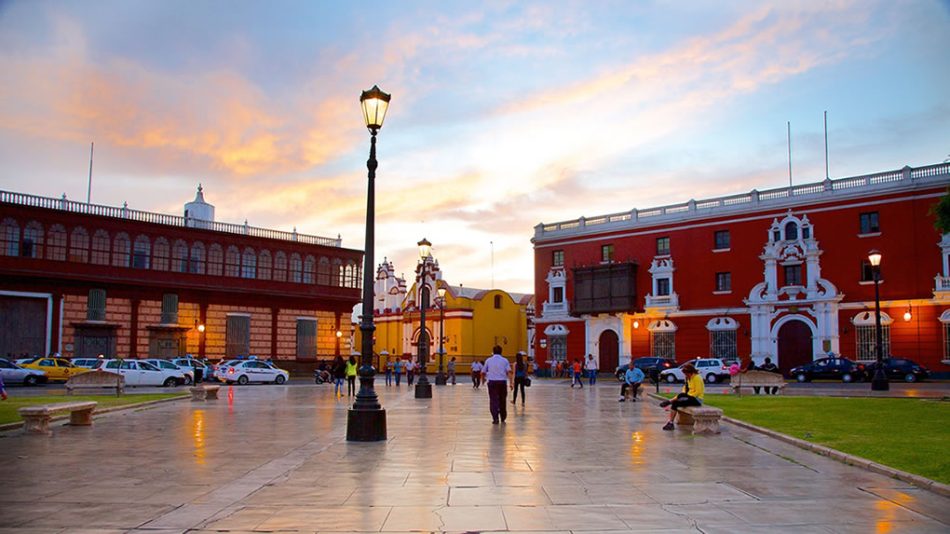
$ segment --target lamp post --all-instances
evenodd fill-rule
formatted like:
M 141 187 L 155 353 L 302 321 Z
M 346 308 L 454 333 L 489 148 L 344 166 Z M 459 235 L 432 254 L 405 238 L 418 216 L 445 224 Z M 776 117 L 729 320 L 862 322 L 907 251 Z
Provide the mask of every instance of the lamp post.
M 386 420 L 385 410 L 381 407 L 374 389 L 374 377 L 376 372 L 372 364 L 374 331 L 374 263 L 374 215 L 375 205 L 374 192 L 375 172 L 378 165 L 376 158 L 376 136 L 383 123 L 391 97 L 374 85 L 372 89 L 362 92 L 360 99 L 365 123 L 371 134 L 371 147 L 367 162 L 368 174 L 368 184 L 364 257 L 362 313 L 360 322 L 361 338 L 361 365 L 358 371 L 360 379 L 360 387 L 353 405 L 348 412 L 347 425 L 347 441 L 382 441 L 387 439 Z
M 871 250 L 868 254 L 868 259 L 872 267 L 875 292 L 875 321 L 876 343 L 876 359 L 877 363 L 871 386 L 872 391 L 885 391 L 889 390 L 889 383 L 884 371 L 883 358 L 882 331 L 879 290 L 880 272 L 880 265 L 882 258 L 882 254 L 876 250 Z
M 439 362 L 438 373 L 436 377 L 436 385 L 446 385 L 447 381 L 443 370 L 444 350 L 444 314 L 446 289 L 444 287 L 440 287 L 437 291 L 439 296 L 438 300 L 440 312 L 440 329 L 439 352 Z
M 427 378 L 426 365 L 428 358 L 429 341 L 426 328 L 426 309 L 429 304 L 428 300 L 429 292 L 425 283 L 427 263 L 430 257 L 431 243 L 425 238 L 417 243 L 422 263 L 420 267 L 420 281 L 421 285 L 419 289 L 420 301 L 420 334 L 418 339 L 417 348 L 418 361 L 420 376 L 415 388 L 415 398 L 432 398 L 432 388 Z

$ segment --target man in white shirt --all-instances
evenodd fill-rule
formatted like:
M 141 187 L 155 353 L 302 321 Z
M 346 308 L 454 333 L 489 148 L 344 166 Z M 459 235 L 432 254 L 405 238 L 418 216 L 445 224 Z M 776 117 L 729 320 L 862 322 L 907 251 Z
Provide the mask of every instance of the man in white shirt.
M 482 375 L 487 383 L 490 402 L 490 410 L 494 424 L 499 424 L 499 419 L 504 423 L 507 417 L 506 400 L 509 378 L 511 371 L 511 366 L 509 361 L 501 355 L 502 347 L 495 345 L 493 349 L 493 355 L 485 361 L 482 371 Z
M 477 359 L 471 365 L 471 371 L 473 384 L 473 388 L 478 389 L 480 385 L 481 379 L 482 365 Z
M 407 361 L 406 366 L 407 382 L 409 386 L 413 386 L 415 367 L 416 369 L 416 364 L 411 357 Z

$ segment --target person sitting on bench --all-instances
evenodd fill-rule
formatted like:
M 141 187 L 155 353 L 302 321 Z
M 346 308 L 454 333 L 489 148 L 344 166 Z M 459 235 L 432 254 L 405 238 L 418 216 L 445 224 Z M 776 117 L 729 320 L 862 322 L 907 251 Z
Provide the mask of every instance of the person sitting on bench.
M 663 428 L 663 430 L 674 430 L 674 420 L 677 414 L 677 409 L 692 406 L 701 406 L 704 395 L 704 384 L 702 378 L 700 378 L 694 365 L 690 364 L 686 364 L 682 367 L 682 371 L 685 377 L 685 384 L 682 392 L 675 398 L 671 401 L 665 401 L 661 405 L 671 405 L 669 420 Z
M 623 381 L 621 387 L 621 393 L 619 402 L 625 402 L 626 393 L 628 388 L 632 388 L 632 401 L 636 403 L 636 399 L 639 387 L 645 378 L 643 371 L 635 367 L 632 358 L 623 375 Z

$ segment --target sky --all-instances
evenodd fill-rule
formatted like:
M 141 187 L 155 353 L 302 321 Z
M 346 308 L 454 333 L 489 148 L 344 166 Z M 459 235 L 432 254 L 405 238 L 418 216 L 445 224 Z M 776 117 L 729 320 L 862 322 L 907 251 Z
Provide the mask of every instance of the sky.
M 388 257 L 398 272 L 411 276 L 418 258 L 416 242 L 426 236 L 449 284 L 533 292 L 533 237 L 535 225 L 788 185 L 787 121 L 791 122 L 793 183 L 825 179 L 823 112 L 828 111 L 829 167 L 832 178 L 939 163 L 950 156 L 950 0 L 696 1 L 316 1 L 87 0 L 0 0 L 0 190 L 86 200 L 90 142 L 95 144 L 91 202 L 180 215 L 200 182 L 220 221 L 341 238 L 345 247 L 363 249 L 369 139 L 360 111 L 359 93 L 376 85 L 393 96 L 379 139 L 376 191 L 376 264 Z

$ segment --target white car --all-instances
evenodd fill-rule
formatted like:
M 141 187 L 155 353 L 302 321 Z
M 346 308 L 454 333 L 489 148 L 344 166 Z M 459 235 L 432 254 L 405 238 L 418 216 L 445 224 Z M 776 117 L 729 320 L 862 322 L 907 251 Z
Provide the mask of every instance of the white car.
M 244 384 L 252 382 L 283 384 L 289 379 L 289 373 L 263 361 L 255 360 L 232 360 L 218 366 L 215 377 L 222 382 Z
M 149 359 L 141 360 L 151 364 L 163 370 L 176 371 L 181 372 L 184 376 L 184 385 L 190 385 L 194 383 L 194 371 L 189 367 L 182 367 L 171 361 L 157 358 L 147 358 Z
M 141 360 L 127 359 L 120 360 L 111 359 L 101 360 L 101 364 L 96 368 L 123 375 L 127 386 L 160 386 L 171 387 L 183 384 L 185 380 L 184 374 L 180 371 L 161 369 L 147 362 Z
M 5 359 L 0 359 L 0 375 L 5 384 L 14 384 L 21 383 L 26 386 L 34 386 L 38 384 L 47 382 L 47 375 L 43 370 L 24 368 Z
M 669 383 L 682 382 L 686 380 L 681 368 L 687 364 L 693 364 L 696 368 L 699 375 L 702 378 L 708 383 L 712 384 L 729 377 L 728 366 L 723 360 L 716 358 L 702 358 L 690 360 L 676 368 L 669 369 L 665 370 L 660 373 L 660 379 Z

